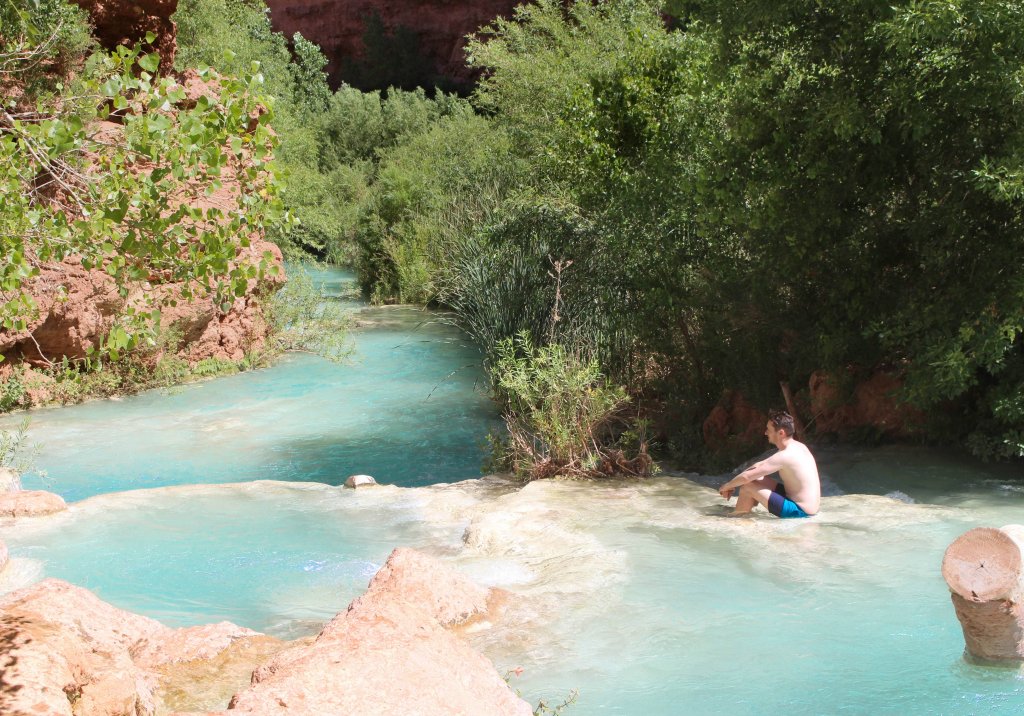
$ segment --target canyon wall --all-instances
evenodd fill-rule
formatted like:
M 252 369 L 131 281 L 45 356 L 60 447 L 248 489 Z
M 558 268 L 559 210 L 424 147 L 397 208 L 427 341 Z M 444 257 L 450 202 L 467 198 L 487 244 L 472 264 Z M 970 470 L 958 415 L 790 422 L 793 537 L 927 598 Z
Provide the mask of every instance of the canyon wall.
M 345 61 L 356 61 L 365 56 L 364 38 L 368 19 L 374 15 L 378 16 L 386 31 L 393 33 L 401 26 L 418 35 L 420 53 L 431 74 L 444 76 L 458 83 L 469 84 L 474 76 L 467 66 L 464 51 L 466 35 L 473 33 L 499 16 L 509 17 L 518 2 L 514 0 L 477 0 L 473 2 L 459 2 L 452 0 L 268 0 L 274 29 L 283 32 L 289 39 L 296 31 L 320 46 L 330 61 L 328 71 L 334 86 L 344 79 Z

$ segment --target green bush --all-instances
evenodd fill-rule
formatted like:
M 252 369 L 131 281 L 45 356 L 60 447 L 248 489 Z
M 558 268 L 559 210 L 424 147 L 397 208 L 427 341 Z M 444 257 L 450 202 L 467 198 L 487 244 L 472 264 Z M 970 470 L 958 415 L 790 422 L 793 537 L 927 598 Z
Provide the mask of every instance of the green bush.
M 508 136 L 483 118 L 462 111 L 439 117 L 433 125 L 383 153 L 377 174 L 362 207 L 356 236 L 359 248 L 357 268 L 362 287 L 377 300 L 427 303 L 439 300 L 446 302 L 458 287 L 458 267 L 455 259 L 473 239 L 478 227 L 491 221 L 493 211 L 509 187 L 518 181 L 519 164 L 512 158 Z
M 509 433 L 507 459 L 514 472 L 530 479 L 559 475 L 594 476 L 617 474 L 649 474 L 651 463 L 646 454 L 646 446 L 641 443 L 638 455 L 630 459 L 610 446 L 622 432 L 623 413 L 630 401 L 623 387 L 608 383 L 600 371 L 597 361 L 577 354 L 556 343 L 536 347 L 527 333 L 522 333 L 497 345 L 491 371 L 494 390 L 503 410 Z
M 20 408 L 27 407 L 27 403 L 25 380 L 23 367 L 17 366 L 11 372 L 0 384 L 0 413 L 7 412 Z
M 274 294 L 266 305 L 265 310 L 272 329 L 271 338 L 272 352 L 299 351 L 312 353 L 336 362 L 346 359 L 351 353 L 352 348 L 348 332 L 351 325 L 350 314 L 343 306 L 338 298 L 326 295 L 322 288 L 316 285 L 309 273 L 300 268 L 291 274 L 286 285 Z
M 51 96 L 57 92 L 55 85 L 80 64 L 94 44 L 90 31 L 88 17 L 84 10 L 64 0 L 8 0 L 0 5 L 0 77 L 16 77 L 20 85 L 20 96 L 4 92 L 4 104 L 10 108 L 19 103 L 25 106 L 31 105 L 39 95 Z

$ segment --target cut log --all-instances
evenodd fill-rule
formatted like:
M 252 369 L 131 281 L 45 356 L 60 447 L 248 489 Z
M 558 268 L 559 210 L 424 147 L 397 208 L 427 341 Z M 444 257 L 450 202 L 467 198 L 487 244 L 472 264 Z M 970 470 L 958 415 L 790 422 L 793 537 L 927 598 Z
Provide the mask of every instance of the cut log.
M 1010 525 L 1000 528 L 976 528 L 960 536 L 947 548 L 942 565 L 942 573 L 951 591 L 952 602 L 963 630 L 967 653 L 976 659 L 998 662 L 1024 662 L 1024 525 Z

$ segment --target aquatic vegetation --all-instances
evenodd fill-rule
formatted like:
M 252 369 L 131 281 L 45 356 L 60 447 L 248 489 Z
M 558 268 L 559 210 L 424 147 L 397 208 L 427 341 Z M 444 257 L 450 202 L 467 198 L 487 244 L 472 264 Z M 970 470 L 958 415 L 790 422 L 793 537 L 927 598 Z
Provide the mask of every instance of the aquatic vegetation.
M 352 347 L 348 332 L 351 325 L 350 313 L 342 306 L 338 297 L 328 295 L 322 286 L 318 286 L 306 270 L 301 268 L 291 274 L 287 284 L 270 297 L 267 308 L 267 315 L 272 328 L 268 352 L 264 361 L 283 351 L 300 351 L 312 353 L 333 361 L 342 361 L 352 353 Z

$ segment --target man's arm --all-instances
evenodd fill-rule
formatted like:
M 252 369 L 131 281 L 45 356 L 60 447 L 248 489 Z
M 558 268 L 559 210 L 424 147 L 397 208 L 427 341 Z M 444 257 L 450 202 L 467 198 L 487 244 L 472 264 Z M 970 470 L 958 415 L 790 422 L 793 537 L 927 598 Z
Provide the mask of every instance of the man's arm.
M 779 471 L 785 464 L 780 451 L 767 458 L 752 465 L 720 487 L 719 492 L 726 499 L 730 499 L 734 490 L 742 485 L 761 478 Z

